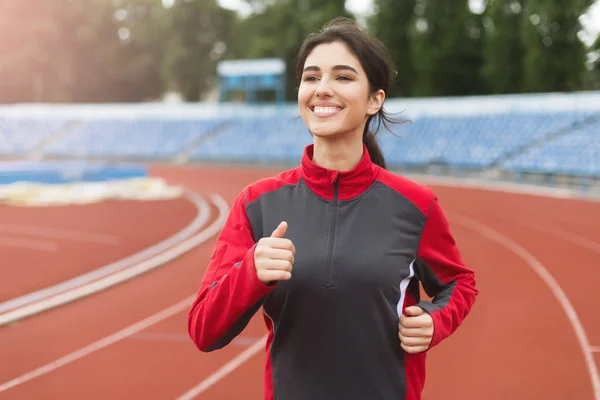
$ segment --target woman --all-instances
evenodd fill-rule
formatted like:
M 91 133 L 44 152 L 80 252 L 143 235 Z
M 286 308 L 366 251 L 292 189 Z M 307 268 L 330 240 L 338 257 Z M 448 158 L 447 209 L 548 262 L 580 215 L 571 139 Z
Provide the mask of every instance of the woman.
M 390 121 L 382 107 L 394 71 L 381 43 L 359 30 L 353 22 L 337 18 L 320 32 L 308 37 L 299 51 L 297 69 L 299 83 L 298 102 L 303 119 L 315 141 L 305 149 L 300 166 L 248 186 L 237 197 L 217 242 L 197 297 L 189 313 L 189 334 L 199 349 L 207 352 L 222 348 L 239 334 L 262 305 L 268 333 L 265 373 L 265 399 L 306 400 L 359 399 L 380 400 L 419 399 L 425 382 L 425 352 L 450 335 L 466 317 L 477 295 L 473 272 L 464 265 L 434 192 L 386 170 L 383 156 L 369 128 L 373 119 Z M 420 301 L 419 281 L 433 301 Z

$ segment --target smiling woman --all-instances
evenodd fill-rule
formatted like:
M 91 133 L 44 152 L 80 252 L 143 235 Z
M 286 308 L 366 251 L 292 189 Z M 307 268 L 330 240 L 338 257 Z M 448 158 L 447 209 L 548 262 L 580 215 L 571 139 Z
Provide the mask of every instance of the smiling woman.
M 315 147 L 313 162 L 336 169 L 350 168 L 352 166 L 339 166 L 335 160 L 337 151 L 344 154 L 348 151 L 355 154 L 354 165 L 362 151 L 362 144 L 365 144 L 372 161 L 382 168 L 386 167 L 383 155 L 375 139 L 376 132 L 369 131 L 374 118 L 385 125 L 396 122 L 385 113 L 383 106 L 384 100 L 396 71 L 384 46 L 376 38 L 363 34 L 354 23 L 345 19 L 335 19 L 330 28 L 309 37 L 300 48 L 296 68 L 296 74 L 299 84 L 298 102 L 302 117 L 309 130 L 314 135 Z M 330 155 L 330 160 L 324 160 L 325 155 Z
M 303 120 L 313 136 L 313 143 L 305 148 L 300 166 L 251 184 L 238 195 L 220 234 L 188 318 L 189 335 L 200 350 L 207 352 L 223 348 L 242 332 L 261 305 L 268 330 L 264 388 L 266 400 L 339 399 L 419 400 L 425 383 L 425 353 L 454 332 L 468 314 L 478 293 L 473 272 L 464 265 L 446 219 L 433 190 L 385 170 L 385 161 L 376 141 L 372 122 L 394 122 L 382 108 L 394 72 L 384 47 L 378 40 L 362 32 L 353 21 L 338 18 L 305 40 L 298 53 L 297 75 L 299 83 L 298 102 Z M 419 282 L 423 287 L 432 301 L 420 300 Z

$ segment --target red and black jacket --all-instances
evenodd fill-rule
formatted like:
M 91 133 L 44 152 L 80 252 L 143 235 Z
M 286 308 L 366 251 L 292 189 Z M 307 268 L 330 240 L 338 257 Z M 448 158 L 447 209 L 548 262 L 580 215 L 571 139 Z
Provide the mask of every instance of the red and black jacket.
M 213 351 L 226 345 L 241 332 L 255 313 L 262 307 L 268 334 L 265 373 L 265 400 L 320 400 L 343 399 L 420 400 L 425 378 L 425 353 L 407 354 L 401 348 L 398 336 L 399 316 L 407 306 L 418 304 L 433 317 L 434 334 L 430 349 L 455 331 L 471 309 L 477 295 L 473 271 L 464 265 L 444 214 L 432 190 L 383 169 L 372 163 L 365 148 L 362 159 L 353 170 L 342 172 L 324 169 L 311 162 L 313 148 L 312 144 L 306 148 L 299 166 L 275 176 L 258 181 L 245 188 L 236 199 L 216 244 L 196 299 L 189 313 L 188 327 L 190 336 L 201 351 Z M 259 239 L 270 234 L 282 220 L 288 223 L 286 237 L 292 240 L 296 249 L 292 278 L 269 287 L 258 280 L 253 259 L 254 248 Z M 433 301 L 420 301 L 419 280 Z

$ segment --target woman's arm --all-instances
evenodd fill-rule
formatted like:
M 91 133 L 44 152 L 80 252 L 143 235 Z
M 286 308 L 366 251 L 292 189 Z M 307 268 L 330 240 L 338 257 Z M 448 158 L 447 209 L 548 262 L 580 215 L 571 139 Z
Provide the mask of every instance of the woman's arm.
M 233 340 L 247 325 L 252 317 L 261 306 L 264 298 L 274 287 L 264 284 L 258 279 L 254 262 L 254 250 L 256 245 L 253 236 L 251 226 L 246 214 L 245 194 L 243 191 L 236 199 L 222 230 L 218 237 L 207 269 L 201 282 L 200 288 L 188 316 L 188 334 L 199 349 L 207 352 L 222 348 Z
M 439 203 L 437 198 L 434 194 L 421 240 L 415 265 L 415 273 L 421 281 L 426 292 L 432 298 L 432 302 L 426 301 L 421 301 L 417 304 L 432 317 L 434 327 L 433 338 L 428 348 L 432 348 L 455 331 L 469 313 L 478 293 L 473 271 L 465 266 L 450 230 L 449 223 Z

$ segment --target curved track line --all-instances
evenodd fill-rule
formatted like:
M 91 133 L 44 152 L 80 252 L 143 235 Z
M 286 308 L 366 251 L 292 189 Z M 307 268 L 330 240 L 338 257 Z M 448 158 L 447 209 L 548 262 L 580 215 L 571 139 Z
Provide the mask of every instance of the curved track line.
M 209 376 L 200 383 L 181 396 L 176 399 L 178 400 L 191 400 L 217 383 L 236 369 L 255 355 L 264 349 L 266 345 L 267 335 L 265 335 L 254 344 L 243 351 L 231 360 Z
M 46 298 L 0 315 L 0 327 L 24 318 L 89 295 L 123 282 L 162 265 L 170 261 L 210 238 L 207 233 L 212 233 L 215 229 L 215 223 L 205 230 L 185 240 L 164 252 L 139 263 L 126 268 L 105 277 Z M 221 221 L 222 216 L 220 215 L 216 222 L 217 223 Z M 220 213 L 223 210 L 221 202 L 219 209 Z M 221 201 L 220 197 L 217 201 Z
M 600 243 L 598 243 L 588 239 L 588 238 L 572 232 L 563 229 L 548 225 L 534 224 L 525 224 L 514 220 L 510 220 L 511 222 L 546 233 L 548 233 L 558 238 L 576 245 L 587 249 L 600 254 Z
M 58 251 L 58 245 L 54 242 L 45 240 L 33 239 L 19 238 L 9 236 L 5 236 L 0 234 L 0 246 L 5 246 L 18 248 L 31 250 L 53 252 Z
M 190 307 L 197 294 L 194 294 L 161 311 L 123 329 L 119 331 L 45 365 L 2 384 L 0 384 L 0 392 L 3 392 L 11 388 L 27 382 L 35 378 L 46 374 L 117 342 L 153 325 L 182 311 Z M 201 244 L 217 234 L 221 229 L 228 215 L 229 209 L 229 205 L 224 199 L 217 195 L 211 195 L 211 201 L 219 208 L 219 216 L 215 222 L 201 232 L 195 235 L 173 249 L 169 250 L 173 252 L 177 251 L 181 254 Z
M 81 242 L 102 244 L 107 245 L 116 245 L 120 244 L 118 236 L 114 235 L 70 229 L 64 229 L 31 225 L 15 224 L 0 223 L 0 232 L 4 232 L 36 237 L 41 237 L 49 239 L 61 239 Z
M 172 246 L 183 241 L 206 224 L 210 217 L 210 208 L 207 202 L 199 195 L 193 192 L 187 191 L 185 196 L 198 208 L 198 215 L 184 228 L 170 237 L 142 251 L 120 260 L 52 286 L 0 303 L 0 314 L 50 297 L 62 292 L 90 282 L 126 268 L 134 263 L 138 263 L 146 259 L 162 252 Z
M 600 377 L 595 362 L 593 354 L 593 350 L 588 339 L 584 328 L 574 308 L 563 290 L 555 279 L 545 267 L 530 253 L 525 249 L 503 234 L 459 213 L 451 212 L 454 216 L 453 221 L 486 237 L 500 244 L 514 253 L 528 264 L 549 288 L 563 309 L 569 320 L 574 330 L 582 351 L 590 377 L 595 397 L 594 400 L 600 400 Z
M 196 296 L 191 296 L 157 313 L 126 328 L 67 355 L 0 385 L 0 392 L 2 392 L 40 376 L 44 375 L 94 352 L 102 349 L 135 333 L 178 313 L 191 305 Z

